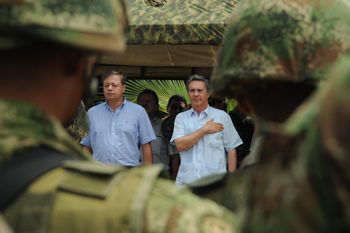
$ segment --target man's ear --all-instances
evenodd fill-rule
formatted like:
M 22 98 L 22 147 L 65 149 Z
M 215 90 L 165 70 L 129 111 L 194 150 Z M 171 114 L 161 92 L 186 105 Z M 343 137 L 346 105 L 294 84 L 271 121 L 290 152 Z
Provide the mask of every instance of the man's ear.
M 124 93 L 126 89 L 126 84 L 121 85 L 123 86 L 122 91 L 122 93 Z
M 238 103 L 238 107 L 241 112 L 242 112 L 247 116 L 254 116 L 255 114 L 254 108 L 252 106 L 247 95 L 245 94 L 239 94 L 235 96 L 235 100 L 236 99 Z

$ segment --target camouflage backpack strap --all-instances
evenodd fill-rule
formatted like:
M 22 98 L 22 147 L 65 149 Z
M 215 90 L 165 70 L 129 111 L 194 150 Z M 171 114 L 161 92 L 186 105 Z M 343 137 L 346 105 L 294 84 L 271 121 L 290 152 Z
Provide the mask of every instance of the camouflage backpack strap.
M 0 210 L 2 211 L 14 200 L 35 180 L 43 174 L 51 170 L 60 166 L 64 160 L 74 159 L 71 156 L 55 150 L 51 148 L 43 147 L 37 147 L 24 150 L 13 156 L 13 158 L 0 166 L 0 190 L 2 190 L 0 193 Z

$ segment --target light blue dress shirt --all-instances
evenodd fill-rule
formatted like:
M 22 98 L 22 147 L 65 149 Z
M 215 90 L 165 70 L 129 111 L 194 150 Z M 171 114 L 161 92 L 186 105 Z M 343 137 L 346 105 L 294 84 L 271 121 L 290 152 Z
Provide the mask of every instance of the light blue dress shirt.
M 108 106 L 107 101 L 91 108 L 90 108 L 88 112 L 90 124 L 90 132 L 88 136 L 82 139 L 81 144 L 92 148 L 94 159 L 106 164 L 121 164 L 127 166 L 138 166 L 142 164 L 140 149 L 140 145 L 150 142 L 156 139 L 155 134 L 148 116 L 146 112 L 142 106 L 135 104 L 124 99 L 124 101 L 120 107 L 115 112 Z
M 176 180 L 176 185 L 183 186 L 193 182 L 198 179 L 208 175 L 227 172 L 227 153 L 243 143 L 236 130 L 229 115 L 224 111 L 208 106 L 205 110 L 200 113 L 200 116 L 192 109 L 181 113 L 176 116 L 173 134 L 170 143 L 174 144 L 174 140 L 190 134 L 196 131 L 206 124 L 211 118 L 214 118 L 214 122 L 219 122 L 223 124 L 224 130 L 220 132 L 211 134 L 205 134 L 195 145 L 188 149 L 179 153 L 180 154 L 181 162 Z

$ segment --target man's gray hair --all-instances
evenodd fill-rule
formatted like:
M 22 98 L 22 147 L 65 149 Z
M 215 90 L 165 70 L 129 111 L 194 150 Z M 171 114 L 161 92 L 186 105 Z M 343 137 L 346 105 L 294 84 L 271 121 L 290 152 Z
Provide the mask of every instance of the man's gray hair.
M 127 78 L 126 77 L 121 71 L 117 70 L 110 70 L 108 71 L 102 75 L 101 79 L 102 83 L 103 83 L 106 78 L 112 75 L 116 75 L 120 76 L 121 81 L 123 85 L 125 85 L 127 81 Z
M 193 81 L 201 81 L 205 82 L 205 84 L 207 92 L 209 92 L 209 80 L 205 77 L 201 75 L 195 74 L 194 74 L 190 76 L 187 81 L 186 85 L 187 93 L 189 90 L 189 83 Z

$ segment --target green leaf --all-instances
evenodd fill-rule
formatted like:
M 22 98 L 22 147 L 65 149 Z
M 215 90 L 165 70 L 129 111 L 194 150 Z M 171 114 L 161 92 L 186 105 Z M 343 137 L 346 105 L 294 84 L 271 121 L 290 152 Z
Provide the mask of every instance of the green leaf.
M 150 89 L 156 92 L 158 96 L 159 100 L 160 111 L 167 113 L 166 107 L 169 99 L 172 95 L 177 94 L 183 95 L 186 99 L 188 104 L 190 102 L 187 93 L 185 83 L 183 80 L 128 80 L 126 90 L 124 95 L 127 100 L 132 102 L 136 102 L 138 94 L 145 89 Z

